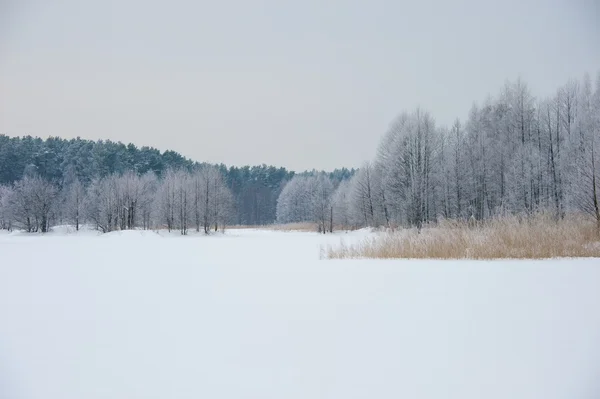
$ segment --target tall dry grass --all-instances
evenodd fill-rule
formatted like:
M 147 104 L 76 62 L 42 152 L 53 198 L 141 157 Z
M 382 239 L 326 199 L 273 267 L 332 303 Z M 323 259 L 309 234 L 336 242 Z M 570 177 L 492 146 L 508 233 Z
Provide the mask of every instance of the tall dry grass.
M 434 227 L 423 228 L 420 232 L 415 229 L 406 229 L 377 235 L 353 245 L 340 245 L 336 247 L 329 247 L 324 251 L 326 258 L 408 258 L 421 259 L 426 258 L 439 259 L 542 259 L 560 257 L 600 257 L 600 237 L 594 223 L 579 216 L 571 216 L 566 219 L 557 221 L 548 215 L 538 215 L 530 218 L 506 217 L 475 224 L 453 221 L 445 221 Z

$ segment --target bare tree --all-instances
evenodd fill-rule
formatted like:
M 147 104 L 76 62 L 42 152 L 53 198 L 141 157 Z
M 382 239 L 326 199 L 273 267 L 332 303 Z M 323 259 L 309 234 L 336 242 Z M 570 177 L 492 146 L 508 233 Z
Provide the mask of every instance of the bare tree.
M 376 221 L 375 212 L 376 208 L 375 203 L 375 192 L 373 178 L 373 168 L 370 162 L 365 162 L 353 178 L 354 200 L 358 205 L 360 212 L 364 219 L 364 226 L 376 226 Z
M 333 225 L 339 228 L 346 229 L 352 226 L 350 211 L 351 213 L 351 187 L 350 181 L 346 180 L 340 183 L 332 195 L 331 202 L 333 217 Z
M 80 225 L 82 223 L 85 210 L 85 202 L 86 192 L 84 187 L 77 178 L 66 188 L 64 207 L 63 213 L 69 222 L 73 223 L 77 231 L 79 231 Z
M 310 191 L 309 177 L 296 175 L 284 187 L 278 198 L 276 212 L 277 222 L 281 224 L 297 222 L 304 222 L 310 220 Z
M 192 179 L 189 173 L 183 170 L 174 170 L 170 169 L 165 172 L 156 192 L 154 203 L 157 209 L 158 225 L 165 224 L 169 231 L 178 229 L 183 236 L 187 234 L 192 215 L 193 195 Z M 147 176 L 147 180 L 144 184 L 148 197 L 154 192 L 153 188 L 157 183 Z M 149 206 L 151 202 L 149 197 L 146 201 Z
M 194 171 L 190 179 L 191 199 L 193 220 L 198 232 L 202 228 L 205 234 L 209 234 L 213 230 L 216 232 L 219 228 L 224 229 L 231 217 L 233 205 L 233 196 L 230 190 L 225 183 L 222 173 L 217 168 L 210 166 L 203 166 Z
M 95 224 L 96 228 L 105 233 L 115 230 L 119 227 L 119 219 L 118 178 L 116 175 L 111 175 L 104 178 L 94 180 L 89 186 L 85 202 L 86 216 L 89 220 Z
M 175 228 L 176 200 L 176 182 L 178 178 L 177 172 L 173 169 L 169 169 L 164 172 L 155 200 L 155 206 L 157 209 L 157 223 L 158 227 L 166 225 L 169 232 Z
M 7 186 L 0 186 L 0 229 L 5 229 L 10 231 L 12 228 L 12 222 L 13 218 L 10 203 L 11 205 L 11 196 L 13 195 L 13 191 L 11 187 Z
M 191 203 L 191 196 L 190 175 L 186 172 L 181 170 L 176 173 L 175 186 L 175 219 L 180 231 L 182 235 L 187 235 L 189 219 L 190 219 Z
M 329 177 L 324 174 L 320 174 L 311 180 L 312 186 L 311 194 L 312 200 L 312 218 L 318 225 L 318 231 L 324 234 L 327 232 L 333 232 L 333 210 L 331 202 L 331 197 L 333 193 L 333 185 Z
M 295 176 L 283 189 L 279 197 L 277 205 L 277 223 L 305 222 L 312 222 L 316 223 L 320 233 L 333 232 L 333 217 L 334 207 L 331 200 L 333 193 L 333 185 L 329 177 L 322 173 L 309 176 Z
M 577 138 L 579 146 L 578 156 L 575 161 L 574 177 L 579 183 L 572 192 L 575 200 L 575 205 L 581 210 L 591 215 L 596 221 L 598 231 L 600 235 L 600 146 L 600 76 L 597 85 L 596 92 L 592 94 L 590 79 L 587 75 L 583 82 L 579 100 L 580 106 L 576 122 Z
M 154 172 L 148 172 L 140 177 L 140 183 L 141 189 L 139 195 L 138 202 L 139 212 L 142 222 L 141 227 L 145 230 L 152 228 L 152 221 L 156 212 L 154 208 L 155 198 L 157 197 L 158 193 L 159 182 Z
M 232 215 L 233 203 L 233 195 L 225 183 L 222 174 L 216 169 L 214 169 L 212 181 L 213 188 L 212 195 L 212 201 L 213 207 L 212 220 L 215 232 L 218 232 L 219 227 L 223 230 L 230 219 Z
M 422 224 L 437 219 L 437 213 L 434 171 L 438 157 L 436 152 L 437 148 L 438 134 L 433 120 L 427 112 L 418 109 L 411 114 L 405 113 L 401 114 L 392 125 L 383 140 L 383 144 L 380 148 L 378 161 L 386 171 L 383 181 L 386 187 L 384 192 L 389 192 L 397 220 L 420 228 Z
M 11 213 L 18 226 L 24 229 L 28 232 L 35 232 L 40 231 L 43 233 L 48 232 L 50 227 L 50 215 L 55 203 L 58 191 L 54 185 L 38 176 L 26 176 L 15 184 L 14 191 L 10 198 Z

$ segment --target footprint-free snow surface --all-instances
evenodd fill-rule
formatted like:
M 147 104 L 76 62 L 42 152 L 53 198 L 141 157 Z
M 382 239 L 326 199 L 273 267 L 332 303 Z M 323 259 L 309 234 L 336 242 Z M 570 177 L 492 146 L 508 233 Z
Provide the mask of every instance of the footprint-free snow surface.
M 368 233 L 362 232 L 324 236 L 308 233 L 232 230 L 225 235 L 180 237 L 175 235 L 137 232 L 30 235 L 0 233 L 0 399 L 177 399 L 182 398 L 231 399 L 404 398 L 499 399 L 591 399 L 600 397 L 600 259 L 512 261 L 319 260 L 320 246 L 356 240 Z

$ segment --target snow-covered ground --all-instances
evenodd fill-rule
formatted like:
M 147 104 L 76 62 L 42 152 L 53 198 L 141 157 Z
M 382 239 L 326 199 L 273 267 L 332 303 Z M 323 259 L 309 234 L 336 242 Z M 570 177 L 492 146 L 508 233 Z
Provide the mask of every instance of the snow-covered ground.
M 239 230 L 209 237 L 146 232 L 119 232 L 102 235 L 89 231 L 78 234 L 62 229 L 47 236 L 0 233 L 0 399 L 104 399 L 254 398 L 293 399 L 340 398 L 577 399 L 600 398 L 600 259 L 536 261 L 441 261 L 319 260 L 320 245 L 357 240 L 368 232 L 322 236 L 317 234 Z

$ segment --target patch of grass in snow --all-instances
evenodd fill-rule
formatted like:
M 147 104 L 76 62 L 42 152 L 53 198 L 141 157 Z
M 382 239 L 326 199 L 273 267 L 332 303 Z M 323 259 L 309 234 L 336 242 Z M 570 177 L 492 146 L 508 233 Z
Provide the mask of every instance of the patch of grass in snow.
M 540 259 L 563 257 L 600 257 L 600 239 L 594 223 L 582 217 L 572 216 L 566 219 L 557 221 L 548 215 L 542 214 L 530 218 L 508 217 L 494 219 L 476 224 L 454 221 L 445 221 L 434 227 L 423 228 L 420 232 L 416 229 L 406 229 L 384 233 L 364 239 L 355 245 L 330 246 L 322 250 L 322 256 L 330 259 L 353 258 L 404 258 L 417 259 L 421 258 L 444 259 Z

